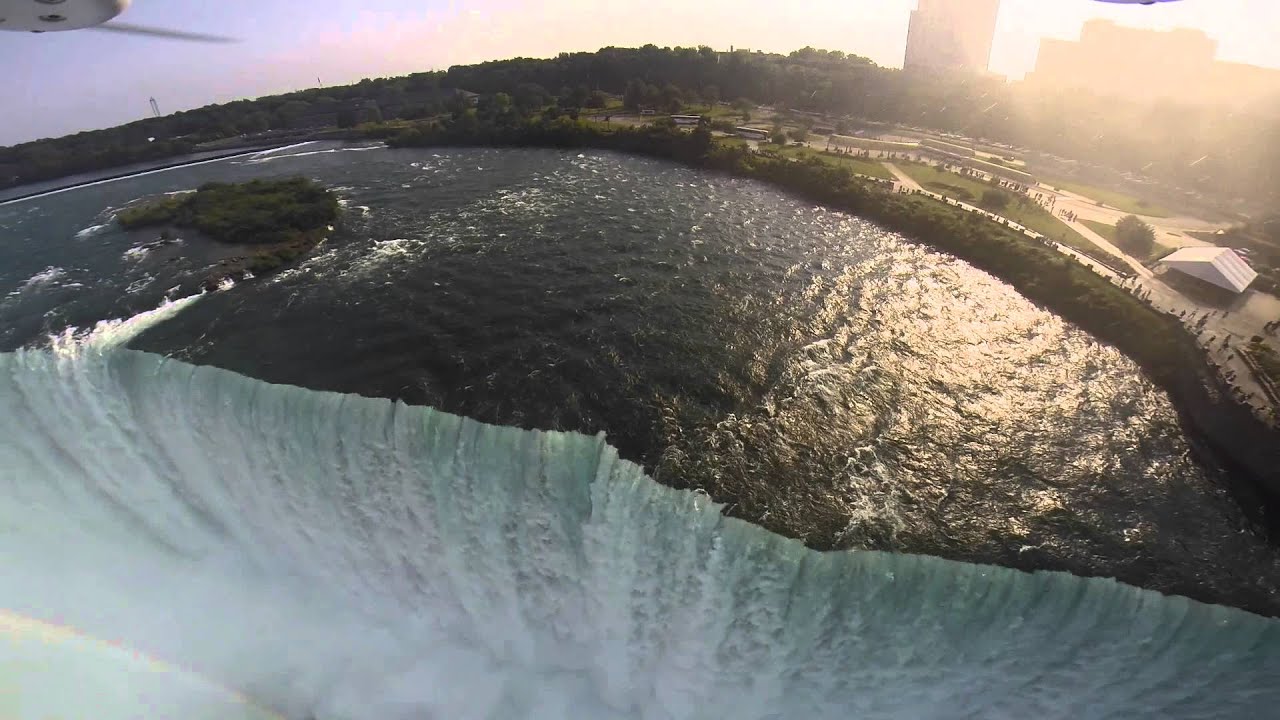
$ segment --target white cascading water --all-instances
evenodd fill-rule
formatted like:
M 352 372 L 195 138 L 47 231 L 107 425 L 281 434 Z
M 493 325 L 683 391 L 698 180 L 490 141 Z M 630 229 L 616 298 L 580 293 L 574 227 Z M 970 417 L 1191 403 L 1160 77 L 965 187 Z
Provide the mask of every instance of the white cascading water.
M 440 412 L 386 401 L 271 385 L 228 372 L 93 343 L 0 356 L 0 621 L 0 713 L 8 717 L 134 718 L 129 696 L 89 694 L 89 676 L 117 669 L 142 691 L 158 685 L 167 704 L 154 717 L 265 717 L 263 707 L 288 718 L 844 719 L 1258 718 L 1272 715 L 1280 700 L 1280 623 L 1230 609 L 1168 597 L 1111 582 L 872 552 L 820 553 L 731 518 L 702 495 L 660 486 L 597 437 L 489 426 Z M 55 652 L 31 639 L 54 625 L 98 640 Z M 119 657 L 124 647 L 164 661 L 173 673 L 139 669 Z M 197 676 L 252 698 L 258 709 L 193 680 Z

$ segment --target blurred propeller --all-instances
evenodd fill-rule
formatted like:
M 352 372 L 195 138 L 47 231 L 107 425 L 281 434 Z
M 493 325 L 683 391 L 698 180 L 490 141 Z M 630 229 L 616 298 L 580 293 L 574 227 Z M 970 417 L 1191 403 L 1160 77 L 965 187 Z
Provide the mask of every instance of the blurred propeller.
M 205 34 L 170 30 L 117 22 L 112 22 L 90 27 L 89 29 L 128 34 L 141 35 L 179 40 L 218 43 L 226 43 L 237 42 L 234 38 Z

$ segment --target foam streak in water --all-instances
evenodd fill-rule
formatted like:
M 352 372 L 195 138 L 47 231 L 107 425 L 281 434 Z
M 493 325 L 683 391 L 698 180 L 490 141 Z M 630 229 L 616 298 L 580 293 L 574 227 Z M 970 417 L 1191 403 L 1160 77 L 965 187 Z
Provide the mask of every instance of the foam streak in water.
M 100 351 L 115 347 L 122 347 L 146 330 L 173 317 L 201 298 L 203 293 L 174 300 L 165 299 L 160 306 L 125 319 L 100 320 L 91 330 L 83 331 L 75 327 L 68 327 L 59 334 L 49 337 L 50 347 L 55 353 L 71 357 L 78 356 L 84 348 Z M 228 285 L 219 289 L 230 289 Z
M 870 552 L 822 554 L 723 515 L 705 497 L 657 485 L 597 437 L 496 427 L 400 403 L 277 386 L 135 352 L 91 346 L 72 352 L 25 351 L 0 357 L 0 604 L 19 615 L 76 626 L 98 637 L 115 638 L 239 689 L 292 716 L 326 718 L 566 718 L 671 720 L 678 718 L 1265 718 L 1280 701 L 1280 624 L 1237 611 L 1168 597 L 1109 582 Z

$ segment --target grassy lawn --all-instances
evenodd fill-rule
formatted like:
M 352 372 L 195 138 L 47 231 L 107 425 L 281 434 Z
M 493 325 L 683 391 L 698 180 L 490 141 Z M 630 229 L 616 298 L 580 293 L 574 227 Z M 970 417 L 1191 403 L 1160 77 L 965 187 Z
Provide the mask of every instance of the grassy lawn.
M 600 130 L 611 131 L 618 126 L 614 124 L 605 122 L 604 120 L 600 119 L 603 116 L 581 116 L 580 121 L 592 127 Z
M 1116 229 L 1115 225 L 1105 223 L 1091 220 L 1081 220 L 1081 223 L 1088 227 L 1108 241 L 1114 244 L 1116 241 Z
M 1123 193 L 1111 191 L 1093 186 L 1072 182 L 1047 179 L 1042 179 L 1041 183 L 1050 187 L 1071 192 L 1102 203 L 1127 213 L 1155 217 L 1168 217 L 1172 215 L 1172 211 L 1160 206 Z
M 868 176 L 886 179 L 893 179 L 893 175 L 879 161 L 832 153 L 824 152 L 805 147 L 789 146 L 782 148 L 774 147 L 774 151 L 786 156 L 797 158 L 815 157 L 825 162 L 850 168 L 853 172 Z
M 1116 245 L 1117 231 L 1114 225 L 1096 221 L 1082 219 L 1080 222 L 1101 236 L 1109 242 Z M 1141 257 L 1136 259 L 1145 261 L 1157 259 L 1169 253 L 1170 249 L 1161 243 L 1157 241 L 1153 246 L 1151 253 L 1145 258 Z
M 714 120 L 717 119 L 735 119 L 741 122 L 741 112 L 730 106 L 716 105 L 689 105 L 684 107 L 683 114 L 700 115 L 707 116 Z
M 846 147 L 856 147 L 862 149 L 890 152 L 910 152 L 919 150 L 919 145 L 912 143 L 896 142 L 853 136 L 833 134 L 832 139 L 833 143 Z
M 974 204 L 991 186 L 977 180 L 954 173 L 937 169 L 932 166 L 921 163 L 899 161 L 894 164 L 923 186 L 928 189 L 951 198 Z
M 1072 247 L 1096 251 L 1097 247 L 1069 226 L 1055 217 L 1051 213 L 1032 202 L 1028 202 L 1025 206 L 1012 205 L 1000 214 L 1045 236 L 1056 239 Z
M 1052 215 L 1049 211 L 1030 201 L 1020 203 L 1016 200 L 998 214 L 1042 235 L 1059 241 L 1068 246 L 1089 254 L 1101 252 L 1095 245 L 1069 226 Z M 896 162 L 897 166 L 927 189 L 951 198 L 977 205 L 984 192 L 992 188 L 989 184 L 921 163 L 907 162 Z

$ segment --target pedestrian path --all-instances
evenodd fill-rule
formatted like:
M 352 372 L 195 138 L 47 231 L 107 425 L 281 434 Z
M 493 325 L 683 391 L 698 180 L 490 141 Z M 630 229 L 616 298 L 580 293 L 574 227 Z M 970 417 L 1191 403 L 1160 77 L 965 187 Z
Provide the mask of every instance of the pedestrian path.
M 917 182 L 894 164 L 889 162 L 883 162 L 882 165 L 893 174 L 899 183 L 911 190 L 924 192 L 924 188 Z

